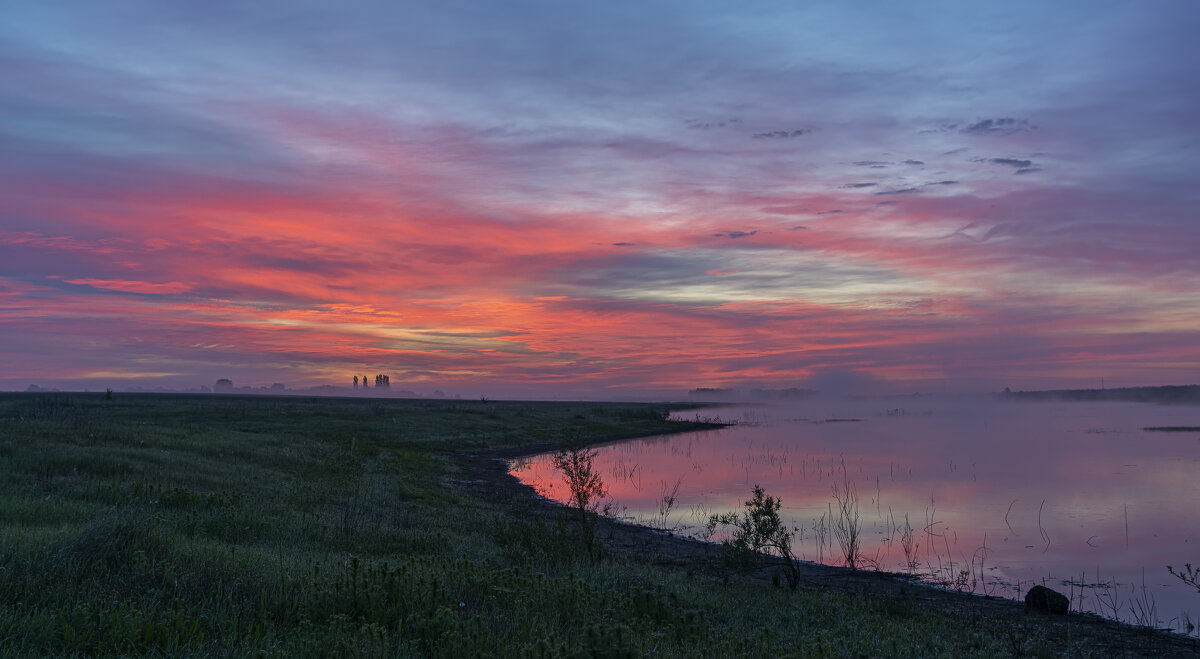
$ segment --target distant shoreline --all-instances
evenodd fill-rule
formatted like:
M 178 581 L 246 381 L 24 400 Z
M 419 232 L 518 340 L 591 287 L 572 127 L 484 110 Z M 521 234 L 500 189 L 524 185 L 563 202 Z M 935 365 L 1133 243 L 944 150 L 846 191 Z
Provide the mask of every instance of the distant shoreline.
M 1002 399 L 1022 401 L 1112 401 L 1137 402 L 1200 404 L 1200 385 L 1183 385 L 1179 386 L 1158 386 L 1093 389 L 1044 390 L 1038 391 L 1011 391 L 1006 389 L 998 394 Z

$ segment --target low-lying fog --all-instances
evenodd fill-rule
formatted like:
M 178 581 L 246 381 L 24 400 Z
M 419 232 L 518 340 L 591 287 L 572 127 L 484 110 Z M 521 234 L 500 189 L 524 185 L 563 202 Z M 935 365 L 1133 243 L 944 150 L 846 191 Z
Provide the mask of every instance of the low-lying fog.
M 796 554 L 804 559 L 840 565 L 845 559 L 828 525 L 838 517 L 834 488 L 850 485 L 856 494 L 865 559 L 882 570 L 917 573 L 944 586 L 1018 598 L 1034 583 L 1045 584 L 1073 598 L 1072 608 L 1182 630 L 1200 617 L 1200 594 L 1168 573 L 1166 565 L 1200 564 L 1200 431 L 1145 431 L 1147 427 L 1200 427 L 1200 407 L 1108 402 L 1011 402 L 980 398 L 916 397 L 879 399 L 813 399 L 787 406 L 745 406 L 710 408 L 681 413 L 678 417 L 716 417 L 739 425 L 720 430 L 627 441 L 601 447 L 595 461 L 617 510 L 629 520 L 699 536 L 710 514 L 740 509 L 756 483 L 783 501 L 783 511 L 797 529 Z M 545 455 L 514 464 L 515 474 L 549 499 L 564 500 L 567 489 Z M 903 548 L 906 528 L 912 528 L 907 556 Z M 662 504 L 679 483 L 669 511 Z

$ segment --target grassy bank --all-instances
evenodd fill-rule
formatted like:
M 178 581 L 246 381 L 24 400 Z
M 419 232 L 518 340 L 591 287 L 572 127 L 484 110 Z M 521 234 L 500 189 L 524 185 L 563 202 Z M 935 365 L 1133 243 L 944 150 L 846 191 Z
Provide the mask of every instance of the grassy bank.
M 1028 621 L 999 622 L 964 613 L 940 613 L 899 598 L 864 598 L 820 592 L 795 592 L 729 577 L 710 563 L 667 564 L 650 554 L 610 553 L 593 562 L 581 551 L 569 521 L 528 513 L 532 498 L 490 496 L 487 483 L 464 487 L 463 456 L 557 442 L 635 436 L 681 429 L 665 419 L 666 405 L 135 395 L 0 395 L 0 654 L 29 656 L 163 654 L 310 656 L 775 656 L 986 656 L 1054 652 L 1087 654 L 1096 648 L 1061 639 Z

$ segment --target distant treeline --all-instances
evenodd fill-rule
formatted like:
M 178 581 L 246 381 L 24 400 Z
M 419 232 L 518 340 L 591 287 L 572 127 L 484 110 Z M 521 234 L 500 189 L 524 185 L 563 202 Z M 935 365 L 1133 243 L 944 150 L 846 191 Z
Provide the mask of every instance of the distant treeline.
M 819 393 L 814 390 L 797 388 L 779 389 L 757 389 L 745 390 L 730 388 L 696 388 L 688 392 L 688 398 L 711 401 L 734 401 L 743 400 L 764 401 L 795 400 L 809 397 Z
M 1002 398 L 1025 401 L 1056 400 L 1085 401 L 1116 401 L 1174 403 L 1200 403 L 1200 385 L 1184 385 L 1180 386 L 1130 387 L 1126 388 L 1025 391 L 1011 391 L 1006 389 L 999 394 Z

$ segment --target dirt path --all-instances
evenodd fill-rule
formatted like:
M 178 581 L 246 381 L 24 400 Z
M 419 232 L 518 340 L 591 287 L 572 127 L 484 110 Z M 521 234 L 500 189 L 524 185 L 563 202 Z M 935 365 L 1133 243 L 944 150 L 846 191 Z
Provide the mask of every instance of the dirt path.
M 1051 656 L 1155 657 L 1200 657 L 1200 639 L 1120 623 L 1089 614 L 1052 615 L 1044 612 L 1026 610 L 1023 602 L 947 591 L 894 574 L 843 568 L 803 562 L 801 589 L 836 593 L 885 601 L 895 600 L 964 617 L 964 624 L 993 623 L 1022 634 L 1048 639 Z M 507 471 L 507 460 L 551 451 L 560 447 L 549 444 L 516 450 L 506 450 L 460 455 L 459 485 L 476 496 L 506 506 L 520 513 L 553 519 L 561 508 L 558 504 L 542 499 Z M 603 519 L 596 533 L 610 554 L 616 558 L 636 556 L 669 569 L 692 569 L 717 574 L 710 561 L 717 548 L 713 545 L 640 526 Z M 740 578 L 770 582 L 769 571 Z

